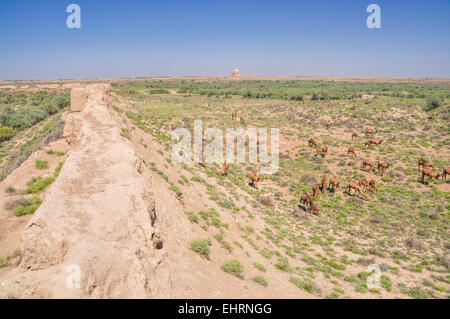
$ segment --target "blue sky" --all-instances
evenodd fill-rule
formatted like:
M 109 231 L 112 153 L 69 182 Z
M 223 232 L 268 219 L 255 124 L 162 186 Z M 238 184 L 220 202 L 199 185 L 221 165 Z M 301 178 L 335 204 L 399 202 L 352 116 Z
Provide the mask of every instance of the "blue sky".
M 239 68 L 244 75 L 354 76 L 419 77 L 450 77 L 450 0 L 388 0 L 384 1 L 334 0 L 239 0 L 206 1 L 184 0 L 145 1 L 81 0 L 1 0 L 0 5 L 0 79 L 51 79 L 196 75 L 230 75 L 234 68 Z M 66 8 L 71 2 L 81 6 L 81 29 L 68 29 Z M 368 29 L 366 7 L 374 2 L 381 7 L 381 29 Z

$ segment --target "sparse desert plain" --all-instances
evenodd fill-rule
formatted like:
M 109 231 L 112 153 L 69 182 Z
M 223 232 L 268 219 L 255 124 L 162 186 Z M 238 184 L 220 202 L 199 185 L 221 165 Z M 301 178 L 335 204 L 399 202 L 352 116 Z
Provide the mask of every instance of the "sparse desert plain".
M 450 298 L 450 213 L 450 176 L 445 176 L 450 164 L 450 79 L 321 78 L 271 77 L 180 77 L 170 78 L 0 82 L 0 298 L 372 298 Z M 230 163 L 227 174 L 221 174 L 222 164 L 175 163 L 171 155 L 175 142 L 170 136 L 174 129 L 183 127 L 193 132 L 194 120 L 202 120 L 204 128 L 280 128 L 279 171 L 275 174 L 260 174 L 259 165 Z M 70 107 L 71 91 L 80 87 L 87 97 L 77 111 Z M 81 271 L 79 286 L 69 287 L 67 277 L 74 266 Z M 252 172 L 259 173 L 257 187 L 250 176 Z M 378 277 L 376 287 L 368 283 Z

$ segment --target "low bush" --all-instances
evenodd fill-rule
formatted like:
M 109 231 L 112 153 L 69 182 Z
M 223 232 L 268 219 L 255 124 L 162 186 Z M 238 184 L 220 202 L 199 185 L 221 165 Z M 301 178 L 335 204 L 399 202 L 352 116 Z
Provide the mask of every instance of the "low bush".
M 241 279 L 244 279 L 244 268 L 241 263 L 237 260 L 231 260 L 222 264 L 221 269 L 226 272 L 232 275 Z
M 27 214 L 33 214 L 39 207 L 41 203 L 41 199 L 37 196 L 35 196 L 31 199 L 22 199 L 21 201 L 21 205 L 15 208 L 14 211 L 14 215 L 17 216 L 21 216 Z
M 211 243 L 210 239 L 199 239 L 201 240 L 196 240 L 192 241 L 191 245 L 191 249 L 195 252 L 196 252 L 203 258 L 209 260 L 210 250 L 209 245 L 210 247 Z
M 36 168 L 41 169 L 47 169 L 48 167 L 48 161 L 42 160 L 36 160 L 35 164 Z
M 26 190 L 27 195 L 28 194 L 32 194 L 37 193 L 43 190 L 49 185 L 54 182 L 55 178 L 53 177 L 48 177 L 44 179 L 40 178 L 39 178 L 28 186 Z

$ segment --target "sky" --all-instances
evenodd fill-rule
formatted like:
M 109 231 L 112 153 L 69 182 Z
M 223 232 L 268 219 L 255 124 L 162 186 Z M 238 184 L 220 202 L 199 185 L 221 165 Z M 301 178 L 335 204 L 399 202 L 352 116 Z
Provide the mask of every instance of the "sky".
M 243 75 L 256 76 L 351 76 L 374 77 L 450 77 L 450 0 L 275 0 L 271 1 L 261 0 L 158 0 L 122 0 L 0 0 L 0 79 L 13 80 L 178 76 L 228 76 L 237 67 Z M 366 24 L 367 6 L 373 2 L 381 7 L 381 29 L 369 29 Z M 66 8 L 71 2 L 81 7 L 81 29 L 69 29 L 66 24 L 67 17 Z

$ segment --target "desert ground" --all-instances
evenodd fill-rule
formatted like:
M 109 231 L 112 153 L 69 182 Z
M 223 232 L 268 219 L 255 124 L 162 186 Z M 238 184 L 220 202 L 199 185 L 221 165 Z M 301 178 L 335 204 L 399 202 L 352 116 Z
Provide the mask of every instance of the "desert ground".
M 178 77 L 174 78 L 108 79 L 68 81 L 0 81 L 0 298 L 440 298 L 450 297 L 449 183 L 442 174 L 450 165 L 450 79 L 415 79 L 296 77 Z M 259 174 L 257 188 L 250 178 L 251 172 L 260 173 L 258 164 L 231 164 L 226 174 L 220 174 L 222 164 L 179 164 L 173 161 L 171 132 L 178 127 L 193 130 L 194 120 L 202 120 L 204 126 L 219 128 L 280 128 L 280 167 L 276 175 Z M 81 271 L 80 285 L 69 288 L 68 277 L 74 264 Z M 367 284 L 374 274 L 373 265 L 379 268 L 379 285 L 375 288 Z M 320 187 L 323 179 L 329 184 L 331 177 L 339 182 L 337 187 Z M 300 200 L 306 192 L 314 204 Z M 318 194 L 313 197 L 313 187 L 317 184 Z M 426 160 L 424 167 L 418 165 L 421 159 Z

